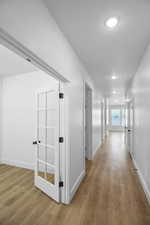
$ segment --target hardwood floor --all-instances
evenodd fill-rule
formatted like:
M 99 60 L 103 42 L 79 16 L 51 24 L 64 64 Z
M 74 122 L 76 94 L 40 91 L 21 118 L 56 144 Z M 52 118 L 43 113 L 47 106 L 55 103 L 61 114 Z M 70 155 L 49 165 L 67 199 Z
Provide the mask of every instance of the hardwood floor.
M 0 165 L 0 225 L 150 225 L 150 208 L 146 200 L 145 195 L 139 182 L 136 171 L 133 167 L 131 160 L 124 147 L 123 135 L 120 133 L 112 133 L 109 138 L 98 153 L 97 153 L 93 162 L 88 162 L 87 169 L 88 173 L 71 204 L 67 206 L 61 204 L 57 204 L 40 191 L 33 186 L 33 175 L 32 171 L 24 169 L 12 167 L 5 165 Z

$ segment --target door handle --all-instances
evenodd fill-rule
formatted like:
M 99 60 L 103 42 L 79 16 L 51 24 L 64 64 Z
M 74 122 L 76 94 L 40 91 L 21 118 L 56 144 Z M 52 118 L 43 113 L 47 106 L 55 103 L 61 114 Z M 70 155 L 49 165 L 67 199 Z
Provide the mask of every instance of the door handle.
M 128 132 L 131 132 L 130 128 L 129 130 L 128 128 Z
M 37 145 L 37 144 L 41 143 L 40 139 L 39 141 L 33 141 L 33 145 Z

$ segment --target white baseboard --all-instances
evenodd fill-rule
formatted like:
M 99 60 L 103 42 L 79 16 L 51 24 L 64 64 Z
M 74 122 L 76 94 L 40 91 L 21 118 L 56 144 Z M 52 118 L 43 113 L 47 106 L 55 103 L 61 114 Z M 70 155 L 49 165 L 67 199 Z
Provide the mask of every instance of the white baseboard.
M 85 176 L 85 171 L 82 171 L 81 173 L 74 184 L 71 190 L 70 197 L 70 203 L 71 201 L 74 196 L 82 181 Z
M 1 164 L 5 164 L 17 167 L 29 169 L 34 170 L 34 166 L 35 168 L 34 164 L 25 163 L 25 162 L 11 160 L 3 159 L 0 161 Z
M 137 170 L 138 175 L 142 186 L 146 196 L 147 200 L 150 206 L 150 190 L 149 190 L 144 178 L 143 174 L 141 173 L 140 169 L 137 164 L 137 163 L 133 157 L 132 155 L 132 158 L 134 166 Z

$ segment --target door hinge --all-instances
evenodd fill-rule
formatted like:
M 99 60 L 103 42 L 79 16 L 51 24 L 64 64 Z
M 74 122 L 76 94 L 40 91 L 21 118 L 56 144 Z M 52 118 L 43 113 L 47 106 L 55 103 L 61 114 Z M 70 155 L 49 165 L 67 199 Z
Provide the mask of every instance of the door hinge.
M 59 93 L 59 98 L 62 99 L 64 98 L 64 93 Z
M 60 181 L 59 183 L 59 187 L 63 187 L 64 185 L 63 181 Z
M 63 143 L 64 142 L 64 138 L 63 137 L 59 137 L 59 143 Z

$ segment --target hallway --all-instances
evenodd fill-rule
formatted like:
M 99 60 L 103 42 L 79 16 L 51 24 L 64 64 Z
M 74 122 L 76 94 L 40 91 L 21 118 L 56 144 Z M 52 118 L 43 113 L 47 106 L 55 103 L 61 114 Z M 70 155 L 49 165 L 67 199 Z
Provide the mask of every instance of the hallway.
M 77 224 L 87 224 L 120 225 L 150 225 L 150 209 L 148 204 L 146 198 L 131 160 L 130 157 L 126 151 L 124 144 L 124 135 L 119 132 L 112 132 L 103 146 L 100 152 L 98 152 L 92 165 L 89 165 L 89 170 L 88 175 L 79 191 L 79 192 L 74 201 L 74 204 L 78 202 L 81 195 L 85 197 L 83 207 L 80 212 L 81 216 L 81 223 L 74 223 Z M 75 215 L 79 218 L 79 216 Z
M 88 173 L 71 204 L 67 206 L 60 204 L 58 204 L 48 198 L 48 197 L 33 186 L 33 173 L 29 170 L 1 165 L 0 184 L 0 224 L 11 225 L 59 225 L 128 225 L 150 225 L 150 210 L 143 191 L 129 156 L 126 152 L 124 145 L 124 138 L 123 134 L 119 132 L 117 133 L 113 132 L 96 156 L 93 162 L 88 161 Z

